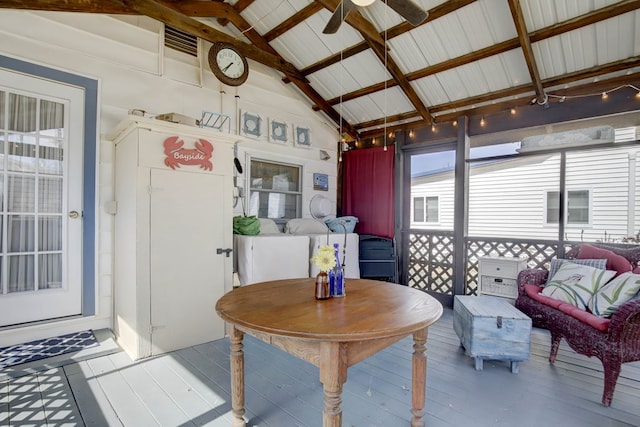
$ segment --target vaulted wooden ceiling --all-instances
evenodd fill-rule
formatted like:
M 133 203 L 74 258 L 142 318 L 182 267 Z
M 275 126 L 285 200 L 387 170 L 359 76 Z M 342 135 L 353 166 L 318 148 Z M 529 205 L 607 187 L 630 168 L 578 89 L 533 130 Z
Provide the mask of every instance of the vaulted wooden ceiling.
M 226 2 L 215 0 L 0 0 L 0 8 L 115 14 L 136 14 L 145 15 L 211 42 L 224 41 L 234 43 L 247 57 L 280 72 L 284 82 L 293 85 L 311 102 L 314 109 L 321 111 L 354 138 L 369 138 L 393 130 L 419 129 L 442 123 L 451 123 L 461 116 L 484 117 L 494 113 L 534 107 L 542 112 L 551 104 L 624 90 L 633 95 L 640 92 L 640 0 L 413 0 L 430 14 L 417 28 L 403 20 L 380 0 L 351 12 L 335 35 L 321 33 L 340 0 L 241 0 Z

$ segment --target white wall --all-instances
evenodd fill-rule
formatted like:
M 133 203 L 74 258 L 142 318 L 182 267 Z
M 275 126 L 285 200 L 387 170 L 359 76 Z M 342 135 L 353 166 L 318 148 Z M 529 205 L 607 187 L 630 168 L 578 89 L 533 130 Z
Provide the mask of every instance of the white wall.
M 0 54 L 98 80 L 99 88 L 97 210 L 97 314 L 95 318 L 81 320 L 91 327 L 110 327 L 112 306 L 113 234 L 113 217 L 105 212 L 105 204 L 114 198 L 114 145 L 105 136 L 133 109 L 141 109 L 152 115 L 172 112 L 200 119 L 203 110 L 225 114 L 230 117 L 229 133 L 237 135 L 239 112 L 245 110 L 260 114 L 264 120 L 264 138 L 253 140 L 238 135 L 240 161 L 248 155 L 265 159 L 300 164 L 304 167 L 303 188 L 303 216 L 309 216 L 308 202 L 314 194 L 311 176 L 315 171 L 329 175 L 329 191 L 321 193 L 333 200 L 335 213 L 338 132 L 335 125 L 323 115 L 312 110 L 311 105 L 293 86 L 282 83 L 280 74 L 249 60 L 250 71 L 248 81 L 238 88 L 224 86 L 210 73 L 206 56 L 209 44 L 201 41 L 203 57 L 197 59 L 165 49 L 162 43 L 162 24 L 144 17 L 114 16 L 91 14 L 22 11 L 2 9 L 0 13 Z M 293 143 L 283 146 L 268 142 L 266 125 L 270 117 L 285 121 L 291 126 L 296 123 L 310 128 L 312 145 L 310 149 L 294 147 Z M 320 149 L 330 152 L 331 160 L 320 161 Z M 239 215 L 242 211 L 239 203 L 234 212 Z M 249 165 L 243 165 L 246 174 Z

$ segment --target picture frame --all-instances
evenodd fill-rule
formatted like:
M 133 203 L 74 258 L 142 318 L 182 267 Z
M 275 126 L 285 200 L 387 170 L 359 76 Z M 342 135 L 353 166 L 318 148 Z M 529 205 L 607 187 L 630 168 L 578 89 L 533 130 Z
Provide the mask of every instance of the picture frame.
M 269 129 L 268 136 L 270 142 L 282 144 L 287 144 L 289 141 L 289 126 L 285 121 L 273 118 L 269 118 Z
M 240 130 L 242 135 L 249 137 L 259 139 L 262 135 L 262 118 L 259 114 L 247 111 L 242 111 L 240 118 Z
M 311 148 L 311 135 L 309 127 L 301 125 L 294 125 L 294 143 L 296 147 L 305 148 Z
M 328 179 L 328 175 L 323 173 L 315 173 L 314 172 L 313 177 L 314 190 L 327 191 L 328 191 L 329 187 Z

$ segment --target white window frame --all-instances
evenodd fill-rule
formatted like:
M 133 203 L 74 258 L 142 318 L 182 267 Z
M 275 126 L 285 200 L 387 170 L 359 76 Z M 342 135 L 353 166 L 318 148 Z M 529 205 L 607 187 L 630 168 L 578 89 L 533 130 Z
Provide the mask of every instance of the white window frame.
M 411 212 L 412 222 L 418 224 L 429 224 L 431 225 L 440 223 L 440 196 L 414 195 L 413 194 L 411 202 Z M 427 203 L 427 199 L 435 199 L 437 204 L 437 213 L 438 219 L 435 221 L 429 221 Z M 423 210 L 424 216 L 420 221 L 415 218 L 415 207 L 416 199 L 422 199 Z
M 569 227 L 586 227 L 591 226 L 593 217 L 592 204 L 592 189 L 571 189 L 573 190 L 566 189 L 566 196 L 564 199 L 565 225 Z M 587 214 L 588 218 L 587 222 L 572 222 L 570 216 L 569 208 L 571 193 L 576 193 L 579 192 L 587 192 Z M 559 194 L 559 190 L 545 191 L 545 210 L 544 212 L 546 225 L 556 225 L 560 222 L 558 221 L 551 222 L 549 218 L 549 196 L 552 194 Z
M 292 218 L 302 218 L 303 183 L 304 169 L 303 165 L 294 163 L 278 161 L 260 157 L 248 156 L 248 161 L 249 169 L 247 176 L 246 188 L 248 188 L 246 203 L 247 215 L 254 215 L 258 216 L 257 213 L 250 211 L 251 196 L 255 192 L 265 192 L 275 194 L 295 195 L 297 199 L 296 202 L 296 214 L 294 217 L 272 218 L 277 224 L 282 225 Z M 281 166 L 296 168 L 299 170 L 298 179 L 298 191 L 289 191 L 266 189 L 261 189 L 259 190 L 253 187 L 251 182 L 253 161 L 268 163 Z

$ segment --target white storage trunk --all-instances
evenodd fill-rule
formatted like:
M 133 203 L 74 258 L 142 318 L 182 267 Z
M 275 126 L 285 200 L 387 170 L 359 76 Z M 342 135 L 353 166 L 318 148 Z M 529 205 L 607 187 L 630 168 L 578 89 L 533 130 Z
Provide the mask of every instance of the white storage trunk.
M 489 296 L 455 296 L 454 301 L 454 317 L 453 326 L 467 355 L 475 358 L 475 368 L 482 371 L 484 359 L 506 360 L 511 362 L 511 372 L 518 373 L 518 362 L 528 360 L 530 352 L 531 319 L 511 305 L 507 300 Z

